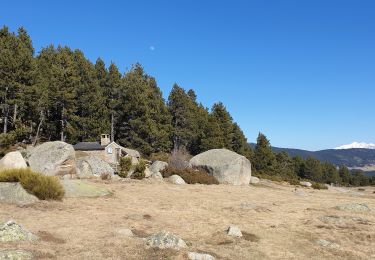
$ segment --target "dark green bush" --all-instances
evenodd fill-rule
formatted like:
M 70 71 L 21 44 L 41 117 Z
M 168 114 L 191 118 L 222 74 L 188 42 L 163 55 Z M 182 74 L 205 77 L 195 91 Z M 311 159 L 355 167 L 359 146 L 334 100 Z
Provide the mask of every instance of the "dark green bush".
M 11 169 L 11 170 L 0 171 L 0 182 L 20 182 L 20 183 L 26 191 L 34 195 L 42 200 L 61 200 L 65 193 L 64 189 L 59 181 L 56 177 L 52 176 L 47 176 L 34 172 L 29 169 Z
M 219 183 L 216 178 L 211 175 L 205 171 L 201 169 L 193 169 L 191 168 L 179 169 L 171 167 L 167 167 L 161 172 L 164 178 L 167 178 L 173 175 L 179 175 L 186 183 L 191 184 L 197 184 L 195 183 L 211 185 L 212 184 L 219 184 Z
M 132 164 L 132 159 L 129 157 L 122 157 L 121 159 L 120 157 L 120 162 L 119 169 L 120 167 L 118 174 L 120 177 L 125 178 L 127 177 L 129 171 L 130 171 Z
M 318 189 L 319 190 L 324 189 L 328 189 L 328 187 L 323 184 L 319 183 L 313 183 L 311 187 L 314 189 Z
M 131 176 L 131 178 L 136 179 L 141 179 L 145 178 L 146 161 L 142 160 L 141 159 L 137 165 L 135 165 L 134 172 Z

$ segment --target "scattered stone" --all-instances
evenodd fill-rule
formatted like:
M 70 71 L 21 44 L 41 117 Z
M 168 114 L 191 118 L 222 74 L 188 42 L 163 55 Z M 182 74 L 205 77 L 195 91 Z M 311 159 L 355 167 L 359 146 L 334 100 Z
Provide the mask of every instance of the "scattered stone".
M 55 141 L 53 142 L 47 142 L 40 145 L 28 151 L 27 160 L 32 170 L 50 176 L 62 176 L 66 174 L 75 174 L 76 170 L 75 155 L 75 151 L 72 145 L 59 141 Z
M 327 223 L 332 223 L 341 225 L 347 223 L 348 221 L 352 221 L 356 222 L 360 224 L 368 224 L 369 222 L 370 221 L 366 219 L 361 217 L 351 216 L 337 216 L 331 215 L 329 216 L 323 216 L 319 218 L 322 222 Z
M 100 197 L 105 196 L 110 194 L 110 193 L 107 189 L 99 187 L 95 185 L 93 185 L 81 180 L 61 180 L 61 184 L 63 185 L 65 192 L 65 197 L 69 197 L 73 198 L 80 197 Z
M 29 252 L 24 250 L 1 250 L 0 253 L 0 260 L 28 260 L 33 259 L 33 257 L 32 253 Z
M 151 176 L 151 178 L 158 179 L 162 180 L 163 178 L 162 174 L 159 172 L 155 173 L 154 172 Z
M 153 247 L 153 248 L 166 249 L 166 248 L 178 250 L 182 248 L 186 248 L 187 246 L 184 240 L 169 232 L 165 231 L 162 231 L 152 235 L 146 239 L 146 242 L 147 246 Z
M 37 202 L 40 200 L 35 196 L 31 194 L 30 194 L 24 189 L 20 183 L 2 182 L 0 182 L 0 202 L 2 203 L 6 203 L 20 205 L 29 205 Z
M 236 226 L 232 225 L 230 225 L 227 231 L 227 233 L 229 236 L 236 237 L 242 237 L 242 233 L 240 229 Z
M 124 229 L 120 229 L 116 232 L 119 234 L 125 237 L 133 237 L 134 235 L 132 231 L 132 230 L 125 228 Z
M 309 195 L 302 191 L 296 191 L 294 192 L 296 196 L 302 197 L 306 197 Z
M 155 161 L 150 167 L 151 172 L 155 173 L 159 173 L 163 170 L 168 166 L 168 163 L 161 161 Z
M 173 175 L 168 178 L 169 182 L 174 183 L 172 184 L 183 185 L 187 183 L 178 175 Z
M 213 149 L 197 155 L 193 157 L 190 161 L 192 167 L 200 167 L 205 169 L 219 181 L 219 183 L 225 184 L 242 185 L 247 185 L 250 183 L 251 175 L 251 164 L 249 160 L 245 157 L 234 152 L 226 149 Z
M 4 223 L 0 223 L 0 242 L 5 242 L 24 241 L 34 241 L 38 239 L 38 237 L 26 230 L 16 223 L 14 221 L 10 220 L 10 221 Z
M 148 167 L 147 166 L 144 172 L 145 176 L 145 178 L 148 178 L 152 176 L 152 173 Z
M 324 247 L 326 247 L 334 249 L 338 249 L 341 247 L 337 244 L 323 239 L 318 239 L 316 242 L 317 245 Z
M 100 158 L 95 156 L 83 156 L 85 157 L 78 158 L 77 161 L 77 176 L 81 179 L 85 178 L 100 177 L 104 175 L 106 175 L 110 176 L 110 178 L 114 175 L 114 171 L 112 167 L 106 162 Z
M 5 155 L 0 161 L 0 170 L 14 169 L 27 168 L 27 164 L 22 155 L 19 151 L 14 151 L 16 152 L 10 152 Z
M 260 180 L 258 177 L 252 176 L 250 180 L 250 183 L 253 184 L 257 184 L 261 181 Z
M 367 204 L 361 203 L 347 203 L 349 204 L 345 204 L 337 206 L 336 205 L 336 209 L 342 210 L 355 211 L 371 211 Z
M 309 182 L 302 182 L 304 181 L 300 182 L 300 185 L 306 187 L 310 187 L 313 185 Z
M 202 253 L 192 252 L 188 252 L 188 258 L 191 260 L 216 260 L 214 259 L 216 258 L 211 255 Z

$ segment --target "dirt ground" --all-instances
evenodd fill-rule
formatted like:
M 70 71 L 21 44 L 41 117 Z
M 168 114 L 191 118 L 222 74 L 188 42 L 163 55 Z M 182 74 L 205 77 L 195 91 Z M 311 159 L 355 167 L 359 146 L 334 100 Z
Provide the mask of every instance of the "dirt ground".
M 188 251 L 209 253 L 219 259 L 375 259 L 375 188 L 366 187 L 364 191 L 343 189 L 317 190 L 278 184 L 263 180 L 258 186 L 198 185 L 175 185 L 154 180 L 134 181 L 124 182 L 118 181 L 104 183 L 97 180 L 95 184 L 105 187 L 113 192 L 112 196 L 97 198 L 73 198 L 65 199 L 61 202 L 41 202 L 32 206 L 23 207 L 12 205 L 0 205 L 0 222 L 12 219 L 41 238 L 39 242 L 3 243 L 0 247 L 7 249 L 23 249 L 32 251 L 37 259 L 185 259 Z M 142 238 L 162 230 L 167 230 L 181 237 L 188 245 L 188 249 L 178 251 L 149 249 Z M 335 209 L 335 206 L 347 203 L 365 203 L 374 211 L 366 212 Z M 230 223 L 239 226 L 245 235 L 242 239 L 235 239 L 227 236 L 225 232 Z M 124 237 L 116 232 L 122 228 L 130 228 L 137 237 Z M 320 238 L 333 243 L 325 247 L 316 243 Z

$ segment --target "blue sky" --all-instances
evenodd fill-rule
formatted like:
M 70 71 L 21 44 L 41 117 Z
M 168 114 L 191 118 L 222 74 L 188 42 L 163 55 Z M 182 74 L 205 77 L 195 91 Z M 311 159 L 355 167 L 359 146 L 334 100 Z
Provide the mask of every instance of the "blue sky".
M 193 88 L 204 105 L 210 107 L 214 102 L 222 101 L 244 131 L 249 141 L 254 142 L 259 131 L 264 132 L 275 146 L 299 148 L 314 150 L 334 147 L 354 141 L 375 142 L 375 0 L 316 0 L 190 1 L 186 0 L 164 1 L 3 1 L 0 11 L 0 25 L 8 25 L 12 31 L 23 25 L 32 37 L 36 51 L 50 43 L 66 45 L 82 50 L 90 60 L 95 61 L 98 56 L 107 62 L 114 61 L 123 72 L 139 61 L 149 74 L 155 77 L 166 98 L 174 82 L 187 89 Z

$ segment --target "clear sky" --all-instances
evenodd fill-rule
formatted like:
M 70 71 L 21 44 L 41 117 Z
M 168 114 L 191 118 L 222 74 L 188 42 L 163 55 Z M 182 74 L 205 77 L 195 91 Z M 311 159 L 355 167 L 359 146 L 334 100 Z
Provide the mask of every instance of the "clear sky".
M 210 107 L 214 102 L 222 101 L 244 131 L 249 141 L 254 142 L 259 131 L 264 132 L 275 146 L 299 148 L 314 150 L 334 147 L 354 141 L 375 142 L 375 0 L 291 0 L 205 1 L 201 0 L 99 1 L 3 1 L 0 10 L 0 25 L 7 25 L 12 31 L 23 25 L 31 36 L 37 51 L 51 43 L 65 45 L 82 50 L 93 63 L 99 56 L 108 63 L 113 60 L 123 72 L 139 61 L 148 73 L 156 78 L 164 96 L 167 96 L 174 82 L 187 89 L 193 88 L 204 105 Z

